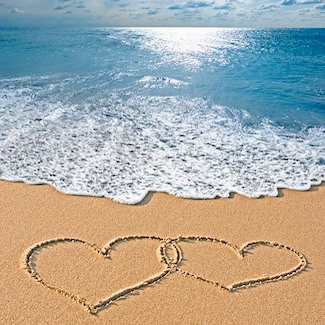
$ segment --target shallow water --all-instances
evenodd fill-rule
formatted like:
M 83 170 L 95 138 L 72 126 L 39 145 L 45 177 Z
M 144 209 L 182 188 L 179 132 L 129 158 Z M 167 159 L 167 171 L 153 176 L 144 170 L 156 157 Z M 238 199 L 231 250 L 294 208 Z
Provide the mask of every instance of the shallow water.
M 126 203 L 137 203 L 150 190 L 165 191 L 179 196 L 200 198 L 227 197 L 232 190 L 253 197 L 264 195 L 276 195 L 278 187 L 306 189 L 325 180 L 325 50 L 325 31 L 321 29 L 274 29 L 148 28 L 85 28 L 81 29 L 0 29 L 0 178 L 35 183 L 50 183 L 63 192 L 104 196 Z

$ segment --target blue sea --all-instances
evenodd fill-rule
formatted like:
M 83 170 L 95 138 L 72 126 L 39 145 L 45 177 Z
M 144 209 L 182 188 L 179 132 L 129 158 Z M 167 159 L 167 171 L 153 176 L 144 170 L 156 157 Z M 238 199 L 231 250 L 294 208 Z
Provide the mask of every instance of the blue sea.
M 276 196 L 279 188 L 305 190 L 325 180 L 325 29 L 241 29 L 197 28 L 83 28 L 65 29 L 1 28 L 0 33 L 0 179 L 26 182 L 34 184 L 47 183 L 66 193 L 109 197 L 120 202 L 131 204 L 141 201 L 148 191 L 164 191 L 181 197 L 200 198 L 228 197 L 231 191 L 251 197 L 265 195 Z

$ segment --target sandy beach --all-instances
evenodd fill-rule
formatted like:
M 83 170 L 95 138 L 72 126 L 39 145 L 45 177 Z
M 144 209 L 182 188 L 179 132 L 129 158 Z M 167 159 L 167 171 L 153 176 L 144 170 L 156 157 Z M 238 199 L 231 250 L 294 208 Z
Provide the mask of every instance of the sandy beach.
M 1 300 L 0 324 L 84 324 L 302 324 L 325 324 L 325 292 L 324 275 L 325 186 L 318 186 L 306 192 L 281 190 L 279 197 L 254 199 L 236 195 L 229 199 L 199 200 L 182 199 L 163 193 L 155 193 L 147 204 L 135 206 L 124 205 L 104 198 L 85 197 L 62 194 L 50 186 L 27 185 L 22 183 L 0 182 L 1 258 L 0 286 Z M 107 298 L 112 300 L 106 305 Z

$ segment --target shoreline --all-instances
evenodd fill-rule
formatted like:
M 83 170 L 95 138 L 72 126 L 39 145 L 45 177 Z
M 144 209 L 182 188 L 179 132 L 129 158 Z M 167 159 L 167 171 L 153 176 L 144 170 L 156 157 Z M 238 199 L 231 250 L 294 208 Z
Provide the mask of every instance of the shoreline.
M 48 186 L 52 188 L 56 191 L 62 194 L 70 196 L 82 197 L 93 198 L 101 198 L 110 200 L 110 201 L 125 205 L 132 206 L 140 206 L 148 204 L 152 198 L 156 194 L 164 194 L 172 196 L 178 198 L 188 200 L 208 201 L 212 200 L 223 199 L 231 199 L 236 196 L 240 196 L 252 199 L 275 198 L 284 196 L 283 191 L 289 191 L 304 192 L 313 191 L 319 187 L 325 186 L 325 180 L 311 183 L 308 187 L 301 189 L 286 187 L 276 187 L 277 195 L 262 195 L 255 197 L 250 197 L 242 193 L 230 190 L 229 192 L 229 196 L 221 196 L 217 195 L 214 197 L 192 197 L 180 196 L 170 193 L 166 191 L 154 190 L 149 189 L 140 201 L 136 201 L 135 203 L 128 203 L 119 201 L 107 196 L 95 195 L 79 193 L 70 193 L 62 191 L 55 186 L 49 183 L 43 182 L 39 182 L 35 183 L 29 182 L 22 180 L 9 180 L 0 178 L 0 183 L 8 183 L 23 184 L 31 186 Z
M 322 306 L 325 302 L 325 286 L 322 275 L 324 268 L 325 190 L 324 183 L 307 191 L 281 190 L 278 197 L 266 197 L 255 199 L 236 194 L 230 199 L 201 200 L 185 199 L 163 193 L 152 193 L 150 203 L 142 205 L 126 205 L 104 198 L 63 194 L 50 185 L 36 186 L 23 183 L 0 181 L 1 259 L 0 286 L 3 302 L 3 310 L 0 316 L 0 322 L 8 325 L 25 324 L 186 324 L 216 324 L 216 317 L 219 324 L 323 324 L 325 316 Z M 40 244 L 28 274 L 22 263 L 29 249 Z M 177 260 L 179 271 L 166 269 L 161 260 L 165 253 L 167 264 Z M 87 312 L 80 304 L 84 302 L 99 309 L 95 316 Z M 58 243 L 54 242 L 44 247 L 40 243 L 58 239 L 70 238 L 71 242 Z M 79 303 L 66 296 L 65 291 L 81 299 Z M 243 285 L 242 289 L 232 292 L 223 289 Z M 34 269 L 40 277 L 37 282 L 31 275 Z M 60 291 L 52 290 L 43 285 L 42 280 Z M 103 258 L 107 249 L 111 250 L 110 259 Z M 109 296 L 111 303 L 106 306 L 102 303 Z M 264 283 L 263 278 L 276 280 Z

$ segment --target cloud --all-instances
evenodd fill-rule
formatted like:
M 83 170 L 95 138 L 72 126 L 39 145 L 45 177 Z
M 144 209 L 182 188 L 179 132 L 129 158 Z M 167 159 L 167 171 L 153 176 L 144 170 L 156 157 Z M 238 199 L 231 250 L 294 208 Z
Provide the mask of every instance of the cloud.
M 52 8 L 55 10 L 63 10 L 70 7 L 70 5 L 65 5 L 63 6 L 59 6 Z
M 225 5 L 221 5 L 213 7 L 214 10 L 230 10 L 232 9 L 232 5 L 227 3 L 223 4 Z
M 172 10 L 193 9 L 195 9 L 206 8 L 211 6 L 216 2 L 214 1 L 210 2 L 200 1 L 189 1 L 182 5 L 171 5 L 167 7 L 167 9 Z
M 279 8 L 279 5 L 278 4 L 261 4 L 258 8 L 258 10 L 271 11 L 276 10 L 274 9 Z
M 235 8 L 235 4 L 239 1 L 237 0 L 226 0 L 226 2 L 224 4 L 215 6 L 213 8 L 214 10 L 218 10 L 227 11 L 234 10 Z
M 155 15 L 159 13 L 159 10 L 155 9 L 156 10 L 150 10 L 146 13 L 149 15 Z
M 179 5 L 172 5 L 168 7 L 167 8 L 167 9 L 172 10 L 181 10 L 183 7 Z
M 301 5 L 313 4 L 322 3 L 325 1 L 323 0 L 307 0 L 303 1 L 299 1 L 298 4 Z
M 309 8 L 305 8 L 303 9 L 299 9 L 296 13 L 301 16 L 304 16 L 305 14 L 310 12 L 311 10 Z
M 325 10 L 325 3 L 321 3 L 323 4 L 319 4 L 314 7 L 315 10 L 321 11 Z
M 187 8 L 202 8 L 212 6 L 210 5 L 214 4 L 214 2 L 210 2 L 210 3 L 202 1 L 190 1 L 188 2 L 182 7 Z
M 283 6 L 288 6 L 297 4 L 297 1 L 295 0 L 284 0 L 279 4 Z
M 13 8 L 11 9 L 7 12 L 15 14 L 16 13 L 24 13 L 24 10 L 22 10 L 18 8 Z

